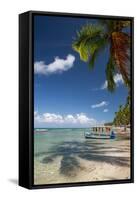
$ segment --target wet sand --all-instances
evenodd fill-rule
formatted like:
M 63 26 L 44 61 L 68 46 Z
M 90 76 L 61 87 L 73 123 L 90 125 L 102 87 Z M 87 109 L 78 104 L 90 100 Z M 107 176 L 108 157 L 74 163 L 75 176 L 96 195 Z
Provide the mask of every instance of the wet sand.
M 90 140 L 90 139 L 83 142 L 78 142 L 74 141 L 62 143 L 54 148 L 51 152 L 47 153 L 42 152 L 35 156 L 34 163 L 34 184 L 45 184 L 58 183 L 79 182 L 96 181 L 109 180 L 126 179 L 130 178 L 130 139 L 120 140 L 105 141 L 101 140 Z

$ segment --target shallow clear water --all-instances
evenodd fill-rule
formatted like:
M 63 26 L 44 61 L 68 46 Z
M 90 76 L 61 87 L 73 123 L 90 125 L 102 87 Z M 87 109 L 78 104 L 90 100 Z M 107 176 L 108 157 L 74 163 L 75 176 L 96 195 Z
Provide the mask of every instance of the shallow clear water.
M 55 145 L 59 144 L 63 142 L 69 142 L 73 141 L 80 142 L 84 142 L 86 140 L 84 136 L 84 132 L 90 132 L 90 128 L 55 128 L 48 128 L 50 129 L 45 129 L 47 131 L 44 131 L 44 129 L 43 128 L 41 132 L 40 129 L 37 132 L 35 128 L 34 139 L 34 151 L 35 153 L 42 152 L 42 151 L 49 152 L 52 148 Z M 123 139 L 124 136 L 123 135 L 121 139 L 120 136 L 117 136 L 116 139 L 117 140 Z M 102 141 L 105 142 L 105 140 Z
M 114 171 L 113 175 L 114 179 L 117 178 L 129 177 L 129 164 L 128 164 L 130 157 L 130 145 L 129 140 L 123 136 L 121 137 L 117 136 L 116 139 L 111 140 L 95 139 L 86 139 L 84 136 L 84 132 L 86 131 L 90 132 L 90 129 L 58 129 L 46 129 L 46 131 L 34 130 L 34 172 L 35 184 L 66 182 L 75 182 L 91 180 L 107 180 L 110 175 L 108 169 L 111 167 Z M 102 170 L 102 167 L 104 171 L 100 172 L 100 165 Z M 90 169 L 94 168 L 93 167 L 94 164 L 95 171 Z M 122 174 L 120 172 L 126 169 Z M 96 162 L 96 164 L 93 163 Z
M 70 128 L 49 128 L 51 129 L 46 129 L 45 133 L 42 128 L 42 131 L 36 131 L 36 129 L 35 128 L 34 139 L 34 155 L 37 160 L 39 156 L 40 157 L 47 154 L 53 153 L 57 151 L 61 151 L 62 150 L 58 147 L 61 146 L 66 146 L 65 150 L 67 151 L 68 150 L 67 145 L 73 150 L 71 151 L 75 151 L 75 149 L 70 147 L 77 146 L 81 146 L 82 143 L 84 147 L 84 145 L 88 142 L 89 143 L 92 145 L 92 141 L 94 144 L 95 142 L 99 143 L 103 143 L 104 145 L 108 143 L 108 140 L 103 140 L 95 139 L 93 140 L 89 139 L 85 139 L 84 134 L 85 130 L 86 131 L 90 132 L 90 129 Z M 116 140 L 121 140 L 121 138 L 117 137 Z M 109 143 L 114 141 L 115 140 L 110 141 L 109 139 Z M 77 149 L 80 151 L 83 149 Z
M 43 152 L 48 153 L 50 153 L 54 151 L 54 147 L 66 142 L 75 142 L 73 141 L 79 142 L 83 142 L 85 141 L 84 134 L 85 131 L 89 131 L 89 129 L 61 129 L 57 128 L 59 129 L 45 129 L 48 131 L 44 132 L 40 132 L 40 131 L 35 132 L 34 137 L 34 153 L 35 157 L 38 157 L 38 154 Z

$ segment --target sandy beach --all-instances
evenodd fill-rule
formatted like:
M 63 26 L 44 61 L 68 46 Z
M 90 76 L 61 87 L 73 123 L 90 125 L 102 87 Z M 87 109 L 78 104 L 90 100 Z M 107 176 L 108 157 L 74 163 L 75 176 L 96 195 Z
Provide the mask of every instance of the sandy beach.
M 130 178 L 130 140 L 128 139 L 108 141 L 100 140 L 92 140 L 88 139 L 90 140 L 85 140 L 81 142 L 72 141 L 70 142 L 63 142 L 54 149 L 55 150 L 46 154 L 42 153 L 35 155 L 34 166 L 34 184 L 45 184 L 56 183 L 77 182 L 98 181 L 107 180 L 126 179 Z
M 132 166 L 130 166 L 131 146 L 133 136 L 131 127 L 133 126 L 132 119 L 133 112 L 131 108 L 133 99 L 131 91 L 132 89 L 132 64 L 131 60 L 132 30 L 132 20 L 126 19 L 109 19 L 89 17 L 79 18 L 74 19 L 63 16 L 61 20 L 58 17 L 54 19 L 44 15 L 41 23 L 41 16 L 35 16 L 34 61 L 34 159 L 34 184 L 52 184 L 63 183 L 103 181 L 109 180 L 123 180 L 128 183 L 131 179 Z M 44 28 L 48 25 L 48 29 Z

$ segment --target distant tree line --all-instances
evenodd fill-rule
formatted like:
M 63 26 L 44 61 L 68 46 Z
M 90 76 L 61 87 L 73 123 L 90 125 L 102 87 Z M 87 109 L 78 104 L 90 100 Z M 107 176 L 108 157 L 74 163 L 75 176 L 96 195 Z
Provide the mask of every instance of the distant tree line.
M 108 122 L 103 124 L 106 126 L 112 126 L 113 124 L 113 122 Z
M 130 96 L 128 96 L 127 99 L 126 104 L 124 106 L 120 105 L 118 110 L 119 111 L 115 112 L 115 116 L 113 121 L 112 122 L 108 122 L 103 125 L 108 126 L 113 126 L 111 125 L 119 126 L 123 125 L 125 126 L 130 124 Z
M 115 111 L 115 116 L 113 122 L 114 125 L 119 125 L 117 126 L 122 125 L 126 125 L 130 124 L 130 96 L 128 96 L 127 99 L 126 104 L 124 106 L 120 105 L 119 108 L 119 109 L 116 113 Z

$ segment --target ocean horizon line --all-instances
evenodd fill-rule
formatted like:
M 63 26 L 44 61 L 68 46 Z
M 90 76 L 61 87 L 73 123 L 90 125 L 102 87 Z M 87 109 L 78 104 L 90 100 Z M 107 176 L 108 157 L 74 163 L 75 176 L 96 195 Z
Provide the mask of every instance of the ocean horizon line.
M 64 127 L 59 128 L 57 127 L 58 128 L 54 127 L 36 127 L 33 129 L 80 129 L 91 128 L 93 126 L 89 127 L 68 127 L 62 128 Z

